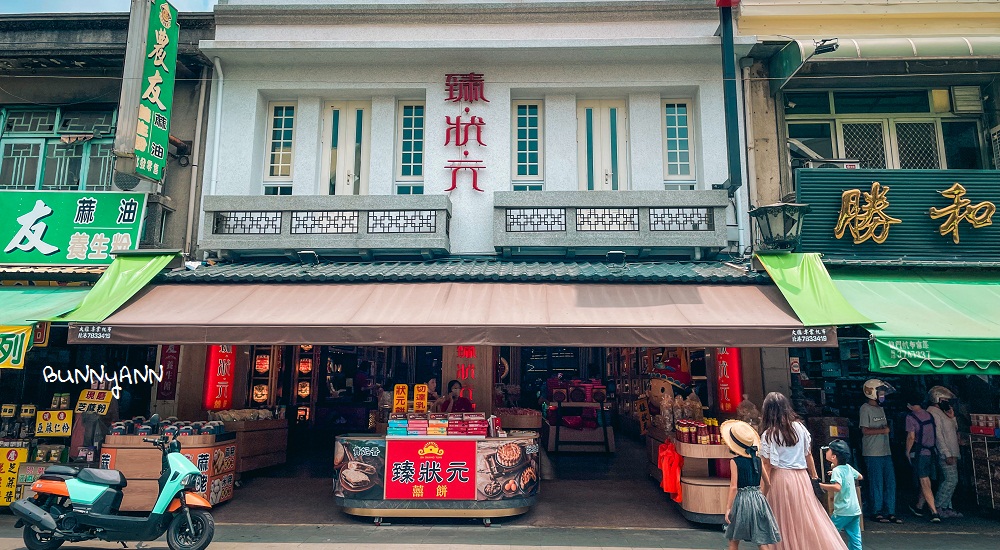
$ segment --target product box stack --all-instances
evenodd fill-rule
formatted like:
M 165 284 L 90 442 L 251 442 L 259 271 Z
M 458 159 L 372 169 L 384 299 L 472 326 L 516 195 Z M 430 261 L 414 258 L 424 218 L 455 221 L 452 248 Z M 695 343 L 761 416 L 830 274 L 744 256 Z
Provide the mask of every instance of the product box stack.
M 432 413 L 429 418 L 427 430 L 427 435 L 448 435 L 448 415 L 441 413 Z
M 464 419 L 463 414 L 459 413 L 448 414 L 447 434 L 450 435 L 462 435 L 460 436 L 468 435 L 468 427 L 466 422 Z
M 407 422 L 406 435 L 415 436 L 426 436 L 428 432 L 429 422 L 425 414 L 412 413 L 408 415 Z
M 971 414 L 972 424 L 969 431 L 973 434 L 991 436 L 1000 438 L 1000 415 L 988 414 Z
M 466 434 L 472 436 L 486 436 L 488 432 L 488 427 L 489 425 L 485 413 L 465 413 L 463 416 L 463 420 L 466 425 Z
M 408 423 L 407 415 L 403 413 L 392 413 L 389 417 L 387 431 L 387 435 L 394 436 L 403 436 L 407 435 Z

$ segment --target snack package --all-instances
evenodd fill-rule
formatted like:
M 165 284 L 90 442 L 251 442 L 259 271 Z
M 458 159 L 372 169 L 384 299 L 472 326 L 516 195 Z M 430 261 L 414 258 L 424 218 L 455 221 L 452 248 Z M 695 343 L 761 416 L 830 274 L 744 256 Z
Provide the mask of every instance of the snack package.
M 673 412 L 675 422 L 680 420 L 691 419 L 687 415 L 688 413 L 686 405 L 686 401 L 679 395 L 676 395 L 674 399 Z
M 690 416 L 690 419 L 701 422 L 704 418 L 704 411 L 702 407 L 702 403 L 696 393 L 692 392 L 688 397 L 686 401 Z
M 759 430 L 760 422 L 760 412 L 755 404 L 749 400 L 749 396 L 747 394 L 743 394 L 743 398 L 737 407 L 736 412 L 736 419 L 746 422 L 755 428 Z

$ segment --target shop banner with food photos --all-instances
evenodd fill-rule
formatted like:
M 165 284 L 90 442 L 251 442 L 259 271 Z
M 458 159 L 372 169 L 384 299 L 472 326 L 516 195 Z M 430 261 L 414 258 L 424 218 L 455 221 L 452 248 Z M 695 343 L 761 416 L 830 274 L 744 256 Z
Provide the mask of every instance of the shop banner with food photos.
M 384 489 L 384 474 L 386 470 L 386 443 L 385 439 L 341 438 L 336 439 L 334 462 L 335 473 L 334 482 L 334 494 L 338 497 L 362 499 L 383 499 L 385 494 Z
M 477 500 L 498 500 L 533 496 L 537 494 L 539 483 L 539 448 L 537 438 L 505 438 L 479 441 L 477 445 Z
M 394 439 L 387 441 L 387 459 L 385 493 L 385 499 L 426 500 L 476 500 L 476 476 L 477 440 L 454 440 L 440 439 L 436 440 L 418 439 L 410 440 Z

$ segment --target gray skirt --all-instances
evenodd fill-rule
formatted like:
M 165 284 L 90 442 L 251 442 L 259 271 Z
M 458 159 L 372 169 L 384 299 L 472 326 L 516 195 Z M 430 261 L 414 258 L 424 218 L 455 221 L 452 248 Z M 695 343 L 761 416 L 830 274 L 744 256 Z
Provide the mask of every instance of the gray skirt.
M 730 513 L 731 522 L 726 526 L 725 535 L 728 540 L 744 541 L 759 545 L 774 544 L 781 540 L 776 520 L 768 503 L 758 487 L 744 487 L 738 489 Z

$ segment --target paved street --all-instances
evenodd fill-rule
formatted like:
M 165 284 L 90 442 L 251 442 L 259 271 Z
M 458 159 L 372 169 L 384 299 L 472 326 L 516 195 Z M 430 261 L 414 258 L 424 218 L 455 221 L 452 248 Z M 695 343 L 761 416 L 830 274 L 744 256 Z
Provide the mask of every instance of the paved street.
M 503 550 L 519 548 L 566 550 L 577 548 L 650 549 L 720 549 L 726 547 L 720 532 L 685 528 L 660 529 L 558 528 L 508 526 L 483 527 L 481 523 L 465 522 L 427 525 L 408 520 L 404 523 L 377 527 L 361 522 L 354 525 L 275 525 L 219 524 L 212 549 L 226 550 L 307 548 L 311 550 L 357 549 L 362 543 L 369 550 L 388 549 L 438 550 L 474 548 L 481 550 Z M 928 529 L 924 523 L 865 533 L 864 545 L 867 550 L 963 550 L 996 548 L 1000 530 L 1000 521 L 971 521 Z M 19 532 L 14 530 L 12 516 L 0 516 L 0 550 L 22 549 Z M 100 543 L 71 545 L 67 548 L 120 548 L 119 544 Z M 143 548 L 167 549 L 166 542 L 162 539 Z

